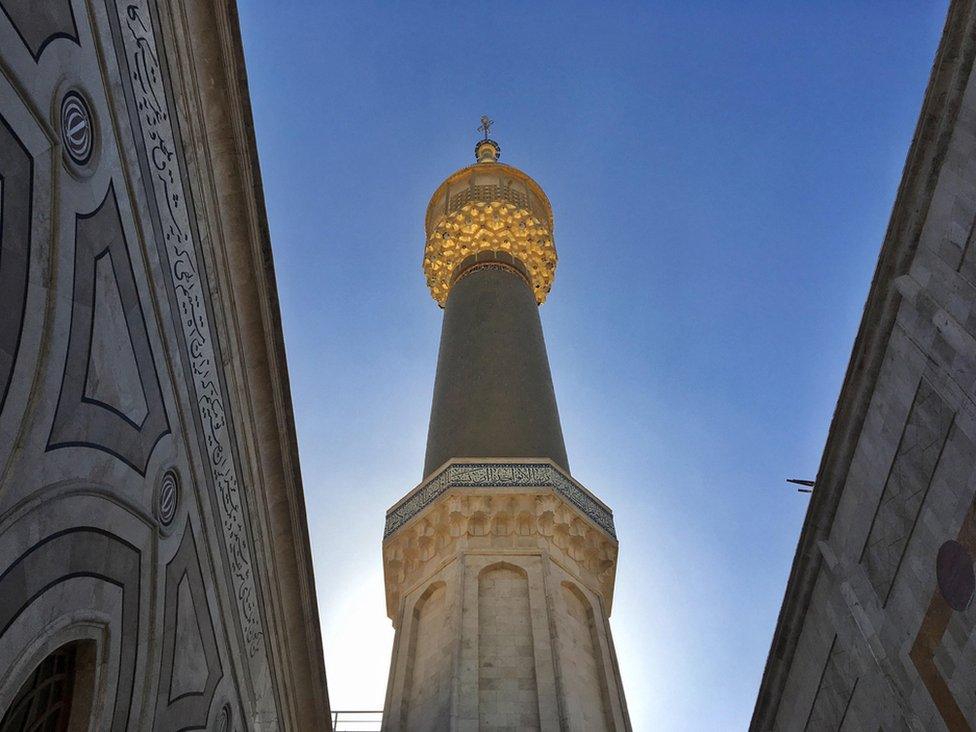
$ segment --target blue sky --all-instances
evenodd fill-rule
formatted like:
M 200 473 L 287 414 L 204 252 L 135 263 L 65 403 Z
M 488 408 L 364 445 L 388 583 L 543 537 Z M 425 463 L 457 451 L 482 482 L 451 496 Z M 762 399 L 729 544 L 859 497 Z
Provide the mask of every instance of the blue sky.
M 783 483 L 786 477 L 814 477 L 944 21 L 946 2 L 401 3 L 240 1 L 240 14 L 286 337 L 332 703 L 338 709 L 382 708 L 393 633 L 384 608 L 380 544 L 385 510 L 420 481 L 441 319 L 421 274 L 424 210 L 441 179 L 472 161 L 480 114 L 492 116 L 503 159 L 533 175 L 553 201 L 559 265 L 553 290 L 541 313 L 573 476 L 613 507 L 621 546 L 612 626 L 634 729 L 745 729 L 750 716 L 808 499 Z

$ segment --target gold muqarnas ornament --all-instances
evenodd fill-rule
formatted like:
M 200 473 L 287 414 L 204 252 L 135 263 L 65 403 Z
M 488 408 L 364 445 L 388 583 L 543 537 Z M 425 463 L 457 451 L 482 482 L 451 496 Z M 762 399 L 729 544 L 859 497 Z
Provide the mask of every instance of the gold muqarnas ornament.
M 445 305 L 453 284 L 470 264 L 477 262 L 485 252 L 502 253 L 525 269 L 519 272 L 527 279 L 539 304 L 544 302 L 552 286 L 558 257 L 553 241 L 553 220 L 551 204 L 539 185 L 520 169 L 498 162 L 502 148 L 488 136 L 494 121 L 483 115 L 478 130 L 485 135 L 475 146 L 476 163 L 453 173 L 437 188 L 428 205 L 425 223 L 426 237 L 423 265 L 427 283 L 432 295 L 441 307 Z

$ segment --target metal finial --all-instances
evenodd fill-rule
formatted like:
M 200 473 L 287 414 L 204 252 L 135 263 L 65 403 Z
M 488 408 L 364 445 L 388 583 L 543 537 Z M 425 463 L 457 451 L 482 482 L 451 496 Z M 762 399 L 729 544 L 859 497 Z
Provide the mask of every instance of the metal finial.
M 480 120 L 482 125 L 477 130 L 484 133 L 484 139 L 487 140 L 489 139 L 489 134 L 491 126 L 494 122 L 486 115 L 482 115 Z

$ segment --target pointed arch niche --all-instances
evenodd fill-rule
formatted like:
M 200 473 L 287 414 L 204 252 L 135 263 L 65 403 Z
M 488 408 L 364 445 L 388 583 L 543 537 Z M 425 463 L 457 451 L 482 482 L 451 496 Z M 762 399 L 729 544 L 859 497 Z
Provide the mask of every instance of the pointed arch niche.
M 538 696 L 530 605 L 528 576 L 525 570 L 507 562 L 500 562 L 484 568 L 478 576 L 478 682 L 479 724 L 482 729 L 538 729 L 540 725 Z
M 401 709 L 401 728 L 405 730 L 422 729 L 439 729 L 449 722 L 450 713 L 448 688 L 450 683 L 452 666 L 450 659 L 453 638 L 450 633 L 445 631 L 449 624 L 446 584 L 442 581 L 434 581 L 420 596 L 413 609 L 404 687 L 404 703 Z
M 597 628 L 597 618 L 589 598 L 573 583 L 564 580 L 561 584 L 563 605 L 562 619 L 559 637 L 559 653 L 565 708 L 569 717 L 569 728 L 596 732 L 613 729 L 609 716 L 608 691 L 604 660 Z

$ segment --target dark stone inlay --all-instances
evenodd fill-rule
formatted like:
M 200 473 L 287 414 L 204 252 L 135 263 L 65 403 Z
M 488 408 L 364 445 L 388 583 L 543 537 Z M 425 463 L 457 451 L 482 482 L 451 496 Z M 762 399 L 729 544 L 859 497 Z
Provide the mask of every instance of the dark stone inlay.
M 191 523 L 187 522 L 181 542 L 176 554 L 166 567 L 164 634 L 160 680 L 160 689 L 166 688 L 166 694 L 158 694 L 155 729 L 205 729 L 214 693 L 223 674 L 215 632 L 208 603 L 196 545 Z M 174 695 L 174 663 L 176 659 L 179 600 L 179 588 L 183 580 L 187 581 L 197 631 L 206 665 L 207 675 L 202 689 Z
M 31 243 L 31 230 L 33 183 L 33 158 L 5 119 L 0 114 L 0 413 L 6 401 L 21 340 L 26 304 Z
M 94 212 L 76 216 L 74 287 L 68 348 L 57 408 L 46 450 L 75 446 L 89 447 L 114 455 L 143 476 L 155 444 L 170 431 L 143 312 L 140 302 L 113 186 L 109 185 L 105 198 Z M 136 423 L 114 405 L 86 396 L 94 323 L 96 262 L 106 256 L 110 258 L 142 389 L 147 411 L 141 423 Z
M 965 611 L 971 602 L 976 585 L 976 575 L 971 557 L 965 547 L 956 540 L 948 540 L 939 549 L 936 562 L 938 588 L 946 601 L 955 611 Z
M 138 548 L 115 535 L 95 527 L 76 527 L 50 536 L 39 542 L 13 562 L 0 576 L 0 636 L 6 633 L 19 616 L 38 598 L 47 591 L 72 578 L 87 577 L 98 579 L 120 588 L 122 592 L 121 626 L 113 631 L 120 637 L 120 658 L 113 712 L 112 730 L 127 731 L 134 686 L 138 649 L 141 639 L 139 631 L 141 556 Z
M 67 39 L 79 46 L 78 32 L 70 0 L 0 0 L 0 9 L 5 14 L 36 63 L 46 48 L 52 41 L 61 38 Z

